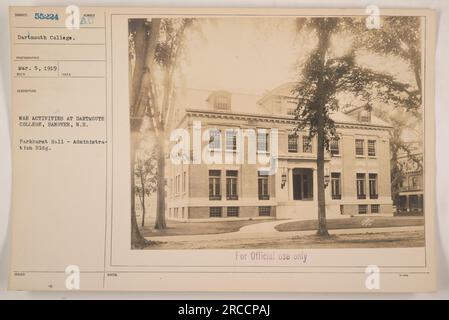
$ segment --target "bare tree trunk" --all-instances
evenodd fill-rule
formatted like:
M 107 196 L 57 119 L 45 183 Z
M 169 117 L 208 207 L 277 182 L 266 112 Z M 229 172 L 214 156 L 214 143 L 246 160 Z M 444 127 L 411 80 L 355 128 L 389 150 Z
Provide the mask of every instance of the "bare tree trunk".
M 166 229 L 165 210 L 165 137 L 161 137 L 159 140 L 158 147 L 157 172 L 157 208 L 156 219 L 154 229 Z
M 135 203 L 135 199 L 136 195 L 135 190 L 135 179 L 134 170 L 136 154 L 135 150 L 139 140 L 138 138 L 138 134 L 132 131 L 131 136 L 131 157 L 130 161 L 131 167 L 131 248 L 140 248 L 146 246 L 147 242 L 140 232 L 137 221 Z
M 141 193 L 140 197 L 142 210 L 142 217 L 141 226 L 144 227 L 145 225 L 145 216 L 146 212 L 145 201 L 145 186 L 143 174 L 142 174 L 140 178 L 141 186 Z
M 322 236 L 329 236 L 326 221 L 325 193 L 324 178 L 324 151 L 325 147 L 324 140 L 325 140 L 324 133 L 325 128 L 324 121 L 324 94 L 325 96 L 324 80 L 325 56 L 329 46 L 330 34 L 326 27 L 321 26 L 318 33 L 319 37 L 318 49 L 317 53 L 319 61 L 319 73 L 320 73 L 317 84 L 317 90 L 318 96 L 316 100 L 317 104 L 316 106 L 317 110 L 317 183 L 318 195 L 317 193 L 318 207 L 318 226 L 317 235 Z
M 133 74 L 128 76 L 132 77 L 130 92 L 130 117 L 131 139 L 130 143 L 131 147 L 130 153 L 131 175 L 131 247 L 140 247 L 145 246 L 147 242 L 140 232 L 137 221 L 135 207 L 135 199 L 136 195 L 135 190 L 134 165 L 135 165 L 137 146 L 139 145 L 141 124 L 149 102 L 148 95 L 150 88 L 150 77 L 151 67 L 153 63 L 155 50 L 159 35 L 160 19 L 152 19 L 150 34 L 147 36 L 147 28 L 144 19 L 138 19 L 130 24 L 130 31 L 135 33 L 135 64 Z

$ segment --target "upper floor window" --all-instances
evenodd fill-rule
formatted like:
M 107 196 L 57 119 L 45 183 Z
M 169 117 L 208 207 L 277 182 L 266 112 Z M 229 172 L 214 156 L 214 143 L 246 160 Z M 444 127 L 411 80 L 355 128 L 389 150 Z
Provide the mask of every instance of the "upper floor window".
M 303 152 L 306 153 L 311 153 L 312 151 L 312 142 L 310 137 L 308 136 L 303 136 L 302 139 Z
M 356 139 L 355 142 L 355 152 L 357 156 L 363 156 L 364 154 L 364 140 L 362 139 Z
M 215 99 L 214 106 L 216 109 L 223 110 L 229 110 L 230 108 L 230 100 L 229 96 L 224 96 L 224 95 L 222 96 L 217 96 Z
M 361 110 L 358 115 L 359 121 L 362 122 L 370 122 L 371 120 L 371 112 L 368 110 Z
M 217 110 L 230 110 L 231 108 L 231 95 L 229 92 L 225 91 L 216 91 L 211 93 L 207 99 L 208 102 L 211 107 Z
M 368 156 L 374 156 L 372 157 L 376 156 L 376 141 L 374 140 L 368 140 Z
M 298 152 L 298 136 L 295 134 L 292 134 L 288 135 L 288 152 Z
M 220 150 L 221 148 L 221 135 L 220 130 L 216 129 L 211 129 L 209 132 L 210 136 L 209 143 L 209 148 L 212 150 Z
M 339 140 L 338 138 L 334 138 L 330 140 L 330 146 L 329 144 L 330 150 L 330 152 L 332 156 L 336 156 L 340 154 L 339 145 Z
M 268 139 L 269 137 L 267 132 L 265 131 L 267 130 L 259 130 L 257 134 L 257 151 L 268 152 Z
M 237 150 L 237 133 L 235 130 L 231 129 L 227 129 L 226 132 L 226 151 L 233 151 Z

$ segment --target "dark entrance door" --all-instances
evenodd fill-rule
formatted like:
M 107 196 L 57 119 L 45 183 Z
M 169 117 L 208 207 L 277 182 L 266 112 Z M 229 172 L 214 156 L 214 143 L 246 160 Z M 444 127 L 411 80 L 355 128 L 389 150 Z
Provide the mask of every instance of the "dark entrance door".
M 297 168 L 293 170 L 293 200 L 313 200 L 313 195 L 312 191 L 313 189 L 313 177 L 311 169 L 303 169 Z

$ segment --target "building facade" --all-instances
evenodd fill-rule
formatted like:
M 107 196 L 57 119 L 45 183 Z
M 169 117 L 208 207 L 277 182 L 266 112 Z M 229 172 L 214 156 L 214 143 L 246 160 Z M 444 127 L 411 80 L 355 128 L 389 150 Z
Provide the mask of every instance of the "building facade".
M 259 97 L 253 96 L 249 97 L 222 91 L 209 93 L 197 92 L 193 100 L 186 99 L 179 102 L 185 106 L 178 109 L 178 127 L 187 131 L 190 137 L 195 136 L 196 124 L 201 123 L 201 147 L 210 154 L 222 159 L 236 154 L 237 144 L 250 151 L 249 139 L 239 140 L 235 131 L 254 131 L 256 136 L 256 154 L 277 159 L 275 172 L 269 174 L 260 168 L 267 167 L 250 161 L 251 153 L 243 151 L 243 162 L 227 163 L 205 163 L 194 160 L 193 146 L 196 142 L 190 142 L 190 159 L 175 164 L 169 160 L 167 167 L 167 218 L 186 221 L 207 221 L 215 219 L 275 219 L 316 218 L 318 209 L 317 191 L 316 139 L 310 139 L 307 131 L 295 132 L 294 112 L 296 103 L 290 93 L 292 84 L 285 84 Z M 391 215 L 393 211 L 391 196 L 389 134 L 390 126 L 363 108 L 355 108 L 344 113 L 339 112 L 332 115 L 337 127 L 337 138 L 330 142 L 330 150 L 325 157 L 325 169 L 326 185 L 325 192 L 327 216 L 385 214 Z M 277 138 L 273 140 L 271 129 L 277 129 Z

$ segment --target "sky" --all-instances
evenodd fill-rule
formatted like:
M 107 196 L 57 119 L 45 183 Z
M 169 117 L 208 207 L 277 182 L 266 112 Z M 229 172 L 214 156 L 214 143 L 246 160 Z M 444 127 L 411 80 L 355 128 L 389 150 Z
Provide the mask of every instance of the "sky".
M 196 89 L 225 90 L 241 93 L 260 94 L 284 83 L 299 80 L 299 63 L 307 58 L 308 54 L 316 45 L 316 38 L 312 32 L 298 32 L 293 18 L 234 18 L 201 18 L 196 22 L 196 27 L 189 30 L 186 35 L 185 49 L 182 62 L 181 74 L 178 78 L 178 85 Z M 381 71 L 386 71 L 398 77 L 399 80 L 413 83 L 413 76 L 408 70 L 407 64 L 398 59 L 374 56 L 370 54 L 359 57 L 359 63 Z M 334 51 L 339 55 L 344 54 L 350 43 L 350 36 L 346 35 L 334 38 L 332 43 Z

